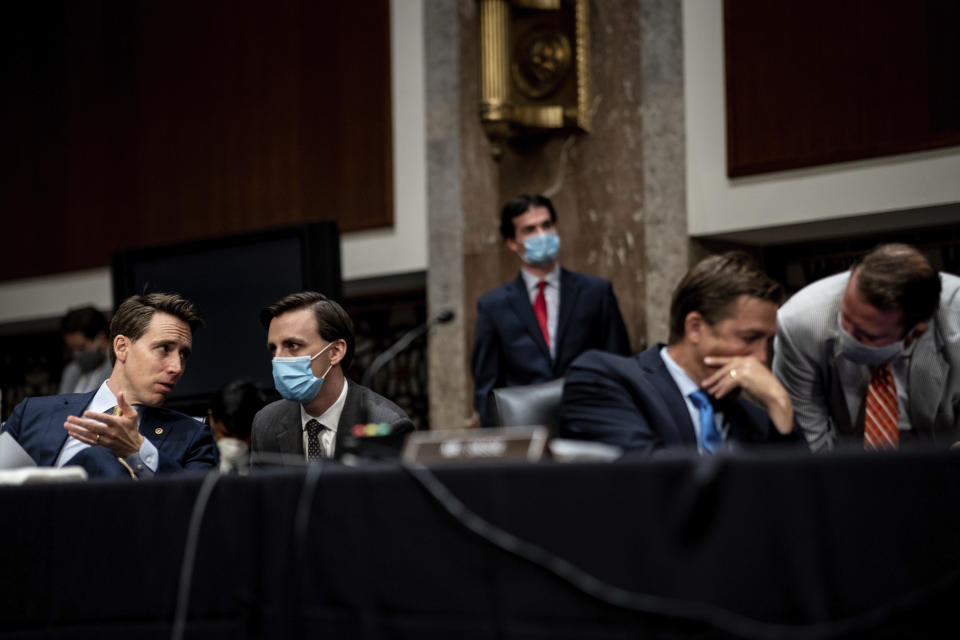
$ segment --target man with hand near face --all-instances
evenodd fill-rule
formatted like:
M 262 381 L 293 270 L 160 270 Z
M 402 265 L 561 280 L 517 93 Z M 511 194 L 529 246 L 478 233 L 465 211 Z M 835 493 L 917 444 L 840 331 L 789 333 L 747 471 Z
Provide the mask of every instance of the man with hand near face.
M 91 476 L 148 478 L 155 474 L 191 470 L 206 470 L 216 465 L 216 457 L 212 437 L 207 427 L 193 418 L 161 407 L 182 376 L 192 348 L 192 333 L 203 324 L 194 304 L 175 294 L 156 293 L 129 297 L 118 308 L 110 324 L 111 356 L 114 362 L 110 377 L 95 392 L 26 399 L 16 407 L 4 427 L 40 466 L 82 465 Z
M 776 332 L 776 311 L 783 292 L 745 253 L 733 252 L 706 258 L 689 271 L 676 288 L 671 305 L 670 345 L 659 344 L 630 359 L 591 350 L 574 361 L 567 373 L 563 394 L 560 434 L 565 437 L 599 441 L 621 447 L 627 453 L 647 455 L 669 448 L 691 448 L 705 455 L 752 445 L 804 442 L 795 427 L 790 396 L 766 366 L 768 344 Z
M 327 458 L 342 458 L 348 438 L 363 439 L 378 451 L 398 453 L 404 438 L 414 427 L 404 411 L 392 402 L 369 389 L 347 379 L 343 371 L 349 367 L 355 346 L 353 323 L 341 306 L 320 293 L 308 291 L 291 294 L 264 309 L 259 318 L 268 331 L 267 345 L 272 357 L 273 375 L 276 389 L 283 398 L 268 405 L 258 412 L 253 421 L 251 448 L 254 464 L 315 462 Z
M 780 310 L 773 370 L 792 396 L 798 422 L 813 451 L 824 451 L 845 444 L 869 450 L 894 449 L 909 443 L 948 446 L 957 441 L 960 420 L 960 277 L 935 271 L 919 251 L 905 244 L 890 244 L 878 246 L 860 259 L 849 271 L 822 279 L 800 290 Z
M 500 231 L 507 246 L 521 260 L 521 272 L 517 278 L 487 293 L 479 299 L 472 362 L 474 384 L 474 406 L 483 425 L 490 426 L 492 421 L 487 399 L 492 389 L 545 382 L 562 377 L 573 360 L 587 349 L 598 349 L 624 355 L 630 354 L 629 339 L 611 283 L 607 280 L 562 269 L 557 260 L 560 244 L 556 229 L 556 214 L 550 199 L 537 195 L 520 195 L 507 203 L 501 214 Z

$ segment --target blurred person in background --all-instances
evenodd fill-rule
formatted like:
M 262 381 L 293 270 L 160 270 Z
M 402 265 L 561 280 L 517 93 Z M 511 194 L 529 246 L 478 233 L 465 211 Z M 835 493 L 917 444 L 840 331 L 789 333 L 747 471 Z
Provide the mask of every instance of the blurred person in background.
M 92 306 L 86 306 L 70 309 L 61 321 L 61 331 L 65 345 L 71 353 L 71 360 L 64 368 L 58 393 L 84 393 L 95 390 L 110 376 L 113 366 L 108 356 L 108 321 L 104 314 Z
M 220 472 L 236 471 L 242 474 L 248 472 L 250 459 L 250 436 L 253 419 L 257 412 L 267 404 L 267 397 L 255 384 L 247 380 L 234 380 L 223 387 L 212 397 L 208 415 L 208 421 L 212 430 L 220 456 Z

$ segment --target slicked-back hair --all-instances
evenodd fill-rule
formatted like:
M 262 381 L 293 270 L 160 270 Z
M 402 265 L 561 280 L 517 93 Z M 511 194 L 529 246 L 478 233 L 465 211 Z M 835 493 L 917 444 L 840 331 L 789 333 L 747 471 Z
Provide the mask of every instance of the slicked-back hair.
M 533 195 L 521 194 L 509 201 L 504 207 L 501 213 L 500 232 L 504 239 L 514 239 L 516 230 L 513 219 L 525 213 L 530 209 L 534 207 L 544 207 L 549 211 L 552 223 L 556 223 L 556 213 L 553 205 L 549 198 L 541 195 Z
M 311 291 L 305 291 L 288 295 L 263 309 L 260 314 L 260 320 L 264 327 L 269 330 L 270 321 L 275 318 L 285 313 L 304 308 L 312 308 L 315 312 L 318 334 L 329 343 L 342 338 L 346 342 L 347 350 L 341 365 L 343 372 L 348 370 L 353 357 L 355 346 L 354 326 L 352 321 L 344 309 L 337 303 L 319 292 Z
M 211 399 L 210 409 L 214 417 L 223 422 L 230 435 L 244 440 L 250 436 L 252 423 L 255 414 L 266 405 L 268 400 L 264 392 L 257 387 L 251 380 L 234 380 L 217 391 Z
M 123 301 L 114 314 L 110 324 L 111 362 L 115 362 L 116 356 L 113 350 L 113 343 L 116 336 L 123 335 L 134 342 L 145 334 L 155 313 L 162 312 L 171 315 L 188 324 L 192 333 L 202 327 L 204 323 L 195 305 L 178 294 L 172 293 L 152 293 L 132 296 Z
M 919 323 L 929 320 L 938 309 L 941 295 L 941 281 L 938 273 L 918 250 L 910 245 L 893 243 L 878 246 L 860 258 L 851 269 L 857 276 L 857 291 L 870 305 L 885 311 L 903 311 L 902 320 L 904 335 Z
M 733 315 L 737 299 L 743 295 L 771 302 L 779 306 L 784 298 L 784 291 L 781 285 L 766 274 L 749 254 L 739 251 L 734 251 L 708 257 L 702 260 L 686 274 L 675 289 L 671 303 L 669 344 L 673 345 L 681 341 L 685 334 L 685 319 L 689 313 L 697 311 L 711 327 Z
M 66 334 L 79 332 L 87 338 L 91 340 L 97 337 L 100 333 L 107 334 L 109 329 L 109 324 L 105 315 L 93 306 L 84 306 L 69 310 L 61 320 L 61 333 Z

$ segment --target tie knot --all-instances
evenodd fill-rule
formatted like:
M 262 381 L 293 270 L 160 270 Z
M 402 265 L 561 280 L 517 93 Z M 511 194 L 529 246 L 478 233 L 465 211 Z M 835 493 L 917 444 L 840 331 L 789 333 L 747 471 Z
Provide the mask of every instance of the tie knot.
M 884 379 L 890 375 L 890 363 L 885 363 L 875 367 L 872 372 L 872 379 Z
M 315 419 L 312 419 L 307 422 L 306 427 L 307 431 L 309 435 L 314 436 L 318 435 L 325 427 Z
M 698 390 L 689 394 L 690 399 L 698 409 L 702 409 L 713 406 L 706 392 L 702 390 Z
M 542 293 L 547 285 L 548 284 L 546 280 L 539 280 L 537 284 L 539 293 Z

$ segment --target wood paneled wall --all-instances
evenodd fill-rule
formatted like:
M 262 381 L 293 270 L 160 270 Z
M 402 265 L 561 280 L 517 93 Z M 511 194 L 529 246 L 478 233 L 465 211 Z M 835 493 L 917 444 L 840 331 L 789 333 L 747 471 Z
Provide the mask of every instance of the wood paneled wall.
M 0 280 L 108 265 L 111 251 L 259 229 L 304 220 L 337 219 L 341 232 L 392 225 L 392 178 L 389 1 L 315 2 L 310 0 L 238 1 L 63 0 L 12 4 L 5 8 L 0 32 L 4 99 L 0 105 L 0 172 L 3 250 L 0 254 Z
M 728 176 L 736 176 L 908 152 L 960 144 L 960 4 L 953 0 L 846 0 L 840 3 L 833 0 L 724 0 L 727 114 Z

